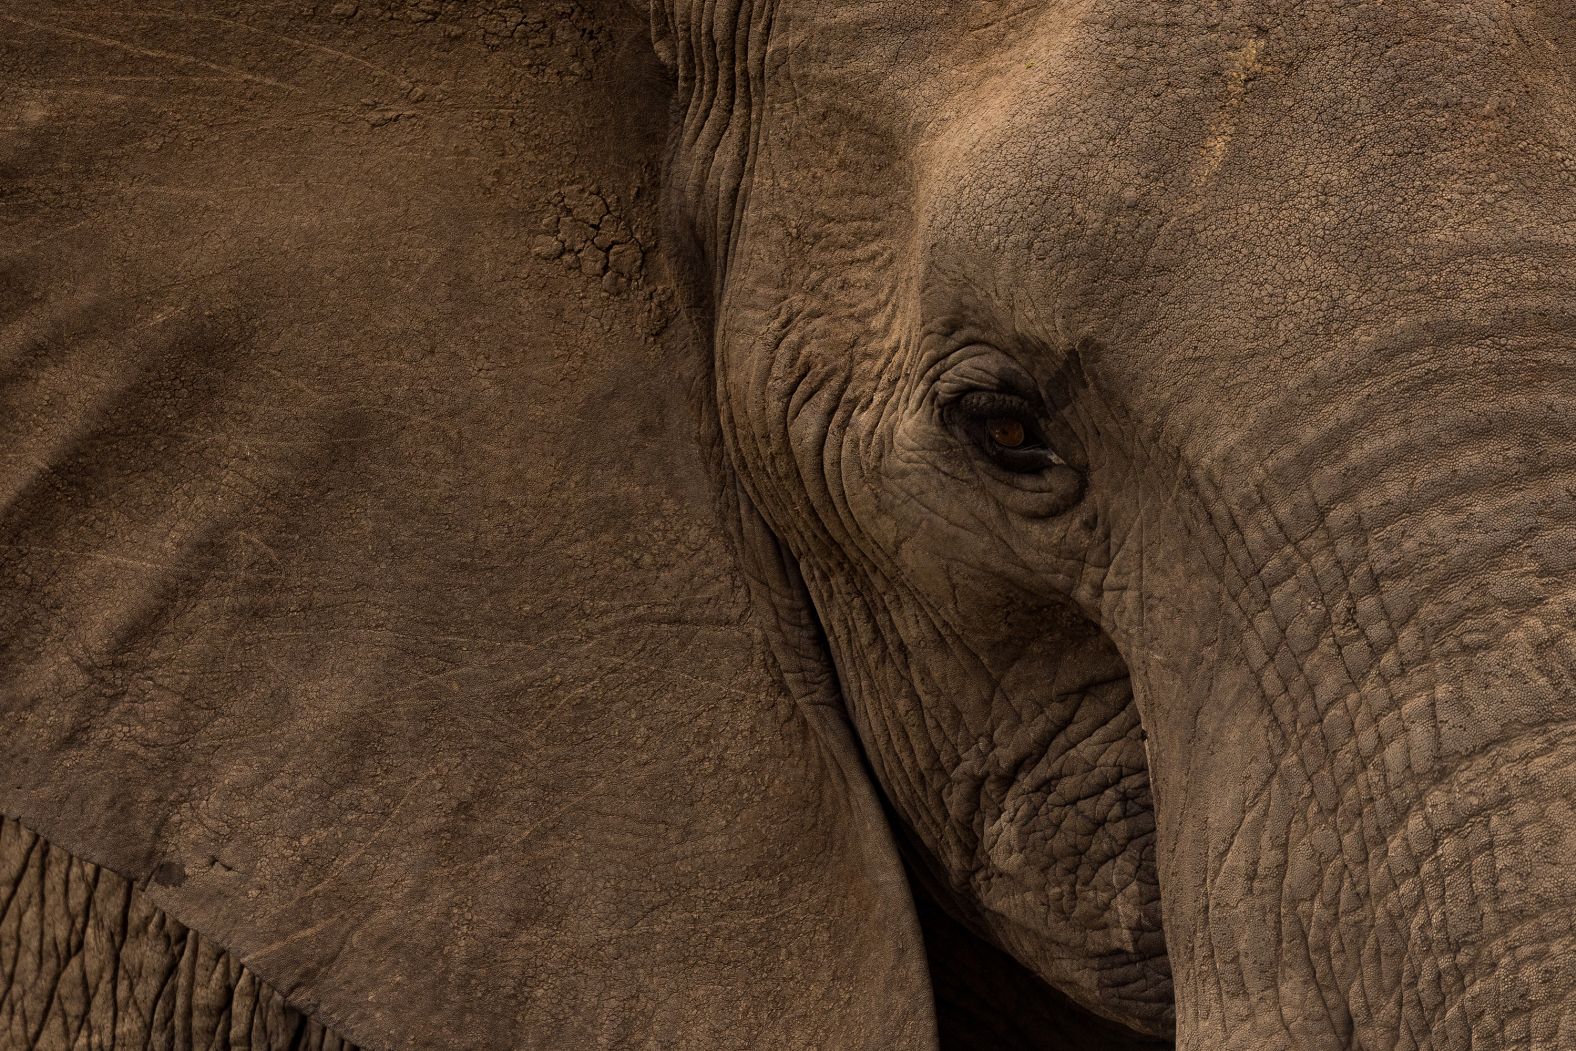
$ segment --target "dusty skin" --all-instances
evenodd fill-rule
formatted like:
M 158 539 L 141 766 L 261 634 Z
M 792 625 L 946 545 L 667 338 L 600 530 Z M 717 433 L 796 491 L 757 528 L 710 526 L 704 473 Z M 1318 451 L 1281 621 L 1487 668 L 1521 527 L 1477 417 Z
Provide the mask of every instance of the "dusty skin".
M 1162 1049 L 1226 1051 L 1569 1051 L 1576 1027 L 1576 13 L 1567 0 L 811 0 L 241 2 L 0 0 L 0 1049 Z

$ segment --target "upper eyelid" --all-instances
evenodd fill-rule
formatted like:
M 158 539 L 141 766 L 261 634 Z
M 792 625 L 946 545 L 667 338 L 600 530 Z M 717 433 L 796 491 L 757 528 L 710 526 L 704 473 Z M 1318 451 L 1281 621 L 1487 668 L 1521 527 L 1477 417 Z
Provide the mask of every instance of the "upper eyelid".
M 926 368 L 921 383 L 938 391 L 944 401 L 953 401 L 974 391 L 995 389 L 1015 393 L 1033 403 L 1040 401 L 1042 393 L 1031 375 L 1013 355 L 1001 349 L 995 341 L 983 338 L 972 328 L 952 330 L 944 340 L 944 347 Z
M 943 412 L 959 412 L 972 404 L 981 408 L 1017 411 L 1035 422 L 1045 416 L 1045 408 L 1034 400 L 1014 391 L 974 389 L 961 393 L 943 406 Z
M 972 400 L 984 400 L 995 403 L 1019 405 L 1033 409 L 1032 401 L 1021 394 L 1011 390 L 974 390 L 965 393 L 957 399 L 960 403 Z

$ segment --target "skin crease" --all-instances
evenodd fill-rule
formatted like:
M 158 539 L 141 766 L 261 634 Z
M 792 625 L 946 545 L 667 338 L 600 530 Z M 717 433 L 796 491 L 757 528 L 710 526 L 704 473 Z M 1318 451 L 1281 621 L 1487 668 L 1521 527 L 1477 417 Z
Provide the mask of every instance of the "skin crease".
M 657 42 L 678 70 L 680 101 L 669 188 L 709 267 L 722 427 L 748 497 L 803 576 L 853 724 L 916 867 L 948 911 L 1090 1010 L 1186 1048 L 1551 1048 L 1576 1041 L 1576 888 L 1566 864 L 1576 840 L 1570 581 L 1576 539 L 1572 279 L 1576 257 L 1576 29 L 1560 3 L 1456 2 L 1175 5 L 1118 0 L 940 5 L 877 0 L 836 5 L 786 1 L 667 11 Z M 1064 465 L 1020 475 L 995 466 L 974 433 L 948 413 L 965 392 L 1021 391 Z
M 925 949 L 887 821 L 835 705 L 800 706 L 773 664 L 716 482 L 715 412 L 697 442 L 697 400 L 708 358 L 677 306 L 659 245 L 658 183 L 672 93 L 642 13 L 622 1 L 214 5 L 206 0 L 31 0 L 0 12 L 0 819 L 0 1049 L 293 1049 L 928 1048 L 937 1041 Z
M 548 5 L 390 0 L 278 5 L 42 0 L 1 10 L 0 375 L 0 1047 L 775 1048 L 1561 1049 L 1572 1046 L 1573 666 L 1573 33 L 1569 0 L 1034 0 L 566 0 Z

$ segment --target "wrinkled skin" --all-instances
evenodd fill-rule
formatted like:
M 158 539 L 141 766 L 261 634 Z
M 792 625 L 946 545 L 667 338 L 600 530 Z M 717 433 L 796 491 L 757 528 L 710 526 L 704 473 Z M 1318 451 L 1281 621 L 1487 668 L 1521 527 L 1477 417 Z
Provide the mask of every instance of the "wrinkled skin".
M 948 911 L 1093 1011 L 1186 1048 L 1550 1048 L 1576 1041 L 1576 755 L 1570 631 L 1576 544 L 1576 342 L 1576 26 L 1562 1 L 1180 5 L 1120 0 L 984 4 L 746 2 L 679 8 L 658 40 L 680 72 L 680 113 L 669 191 L 692 236 L 715 321 L 716 395 L 732 466 L 817 614 L 842 697 L 910 855 Z M 1000 466 L 991 433 L 1020 441 L 1025 427 L 1060 457 L 1027 471 Z
M 802 709 L 781 685 L 733 547 L 712 450 L 693 403 L 706 360 L 674 299 L 658 242 L 657 187 L 671 93 L 642 14 L 619 1 L 365 0 L 347 4 L 216 4 L 211 0 L 33 0 L 0 6 L 0 815 L 0 1049 L 121 1051 L 333 1046 L 484 1051 L 506 1048 L 931 1047 L 935 1030 L 924 948 L 887 822 L 834 708 Z
M 1575 1043 L 1571 608 L 1576 512 L 1572 24 L 1566 0 L 1340 2 L 611 0 L 529 5 L 462 0 L 254 6 L 152 1 L 4 9 L 0 265 L 4 628 L 0 659 L 0 1041 L 9 1046 L 1038 1048 L 1557 1049 Z
M 0 1046 L 19 1049 L 161 1047 L 247 1048 L 256 1051 L 358 1051 L 355 1047 L 290 1005 L 282 993 L 260 982 L 229 953 L 163 913 L 141 888 L 96 865 L 76 859 L 9 819 L 0 819 L 0 941 L 5 946 L 3 990 L 0 994 Z

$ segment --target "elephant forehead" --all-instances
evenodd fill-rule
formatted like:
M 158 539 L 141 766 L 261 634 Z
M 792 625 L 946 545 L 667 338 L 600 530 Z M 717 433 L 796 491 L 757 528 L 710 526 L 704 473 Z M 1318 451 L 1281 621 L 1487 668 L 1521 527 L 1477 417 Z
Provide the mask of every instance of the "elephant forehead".
M 1226 14 L 1175 4 L 1090 2 L 1031 5 L 952 5 L 848 4 L 832 17 L 789 5 L 777 17 L 743 239 L 729 278 L 732 333 L 796 359 L 793 375 L 820 369 L 868 391 L 920 352 L 919 332 L 967 321 L 1002 339 L 1095 337 L 1111 383 L 1162 416 L 1166 405 L 1219 405 L 1222 393 L 1254 406 L 1290 380 L 1390 367 L 1373 348 L 1420 315 L 1500 309 L 1511 295 L 1534 312 L 1567 294 L 1550 257 L 1571 258 L 1570 77 L 1560 62 L 1571 42 L 1548 32 L 1535 5 L 1510 13 L 1472 3 L 1241 5 Z

